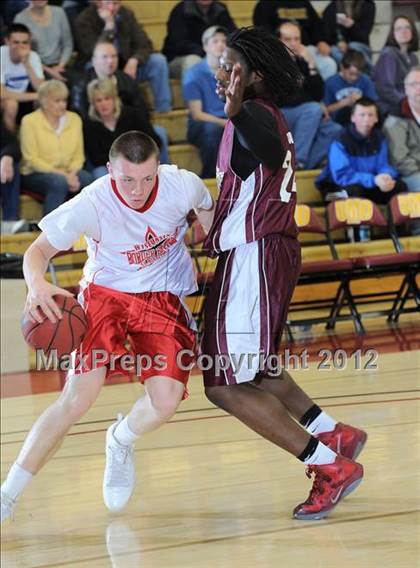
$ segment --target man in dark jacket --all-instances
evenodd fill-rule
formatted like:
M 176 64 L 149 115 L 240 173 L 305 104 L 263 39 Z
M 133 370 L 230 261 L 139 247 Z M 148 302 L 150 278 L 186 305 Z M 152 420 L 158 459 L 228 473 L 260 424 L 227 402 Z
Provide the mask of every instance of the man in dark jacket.
M 120 60 L 120 68 L 134 79 L 138 81 L 149 81 L 153 92 L 156 112 L 168 112 L 171 108 L 171 100 L 167 62 L 165 57 L 159 53 L 152 53 L 153 49 L 152 43 L 135 16 L 132 10 L 121 5 L 121 0 L 97 0 L 94 4 L 85 9 L 77 18 L 75 28 L 76 32 L 75 37 L 82 65 L 86 65 L 92 57 L 94 47 L 100 37 L 109 40 L 117 49 Z
M 302 44 L 300 26 L 295 22 L 285 22 L 279 26 L 278 33 L 280 39 L 290 50 L 304 78 L 302 87 L 288 105 L 280 108 L 285 117 L 294 139 L 298 164 L 298 169 L 314 169 L 326 157 L 331 142 L 341 131 L 341 126 L 331 120 L 326 112 L 325 106 L 319 102 L 323 99 L 324 89 L 323 81 L 316 69 L 314 60 L 307 47 Z
M 237 28 L 226 6 L 221 2 L 214 0 L 186 0 L 178 3 L 171 12 L 167 24 L 167 34 L 162 51 L 168 60 L 171 77 L 180 78 L 187 69 L 200 62 L 205 55 L 202 44 L 202 36 L 205 30 L 212 26 L 223 27 L 227 32 L 231 32 Z
M 322 21 L 309 0 L 260 0 L 255 7 L 253 15 L 253 22 L 255 26 L 261 26 L 274 33 L 283 22 L 292 20 L 298 22 L 300 26 L 302 35 L 302 43 L 309 48 L 315 59 L 317 67 L 323 79 L 325 80 L 336 72 L 337 68 L 336 62 L 330 55 L 331 49 L 325 39 L 324 31 Z

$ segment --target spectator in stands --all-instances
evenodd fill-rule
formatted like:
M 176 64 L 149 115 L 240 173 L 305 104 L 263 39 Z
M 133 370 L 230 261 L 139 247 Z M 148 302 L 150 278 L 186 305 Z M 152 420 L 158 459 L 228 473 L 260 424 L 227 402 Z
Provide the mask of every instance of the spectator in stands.
M 171 12 L 167 24 L 167 33 L 162 51 L 166 56 L 169 62 L 170 75 L 174 78 L 181 78 L 188 68 L 200 62 L 205 53 L 202 44 L 202 35 L 207 28 L 214 26 L 222 27 L 231 33 L 236 27 L 225 4 L 215 0 L 186 0 L 178 3 Z
M 20 133 L 21 148 L 23 157 L 21 166 L 22 180 L 22 186 L 29 191 L 45 197 L 44 206 L 44 215 L 52 211 L 66 200 L 68 193 L 76 193 L 93 180 L 92 175 L 82 168 L 85 161 L 83 142 L 82 120 L 76 113 L 66 111 L 67 106 L 68 90 L 63 82 L 56 80 L 45 81 L 39 90 L 39 109 L 23 118 Z
M 399 111 L 401 100 L 405 97 L 404 86 L 404 79 L 410 69 L 419 64 L 417 56 L 414 52 L 419 49 L 419 38 L 416 26 L 410 18 L 403 16 L 397 16 L 393 22 L 387 40 L 373 71 L 373 78 L 375 82 L 377 90 L 385 111 L 394 113 Z
M 72 109 L 77 111 L 83 118 L 87 116 L 89 104 L 88 100 L 87 87 L 92 80 L 98 78 L 111 78 L 117 84 L 118 96 L 122 99 L 122 103 L 131 107 L 138 107 L 138 112 L 148 117 L 148 113 L 146 103 L 141 93 L 137 83 L 133 78 L 118 68 L 119 62 L 118 53 L 116 48 L 112 42 L 106 39 L 99 39 L 94 48 L 90 67 L 83 75 L 77 85 L 73 85 L 72 92 Z
M 116 86 L 118 95 L 121 99 L 123 106 L 135 109 L 138 119 L 144 126 L 144 131 L 157 141 L 161 149 L 160 163 L 168 163 L 168 137 L 165 129 L 161 126 L 151 124 L 148 109 L 135 80 L 118 68 L 118 54 L 114 45 L 107 39 L 100 39 L 95 46 L 92 59 L 92 67 L 85 73 L 82 81 L 72 87 L 72 109 L 77 111 L 85 119 L 88 115 L 89 102 L 88 99 L 88 85 L 92 80 L 110 78 Z
M 62 4 L 62 8 L 63 8 L 65 12 L 71 28 L 72 34 L 74 36 L 75 28 L 75 21 L 80 13 L 86 8 L 87 8 L 90 0 L 63 0 Z
M 48 6 L 48 0 L 30 0 L 28 7 L 15 16 L 15 22 L 26 25 L 30 29 L 32 37 L 32 43 L 40 57 L 43 65 L 43 69 L 47 78 L 54 78 L 60 80 L 66 80 L 65 73 L 66 66 L 72 56 L 73 50 L 73 41 L 69 24 L 63 8 L 56 6 Z
M 329 192 L 345 192 L 342 196 L 367 198 L 379 204 L 387 203 L 393 195 L 406 190 L 406 185 L 399 177 L 396 169 L 390 165 L 388 155 L 388 144 L 377 125 L 379 118 L 379 111 L 375 102 L 367 98 L 361 98 L 354 104 L 351 115 L 351 124 L 345 128 L 336 141 L 333 141 L 330 147 L 327 164 L 316 180 L 317 187 L 323 192 L 327 200 Z
M 190 111 L 188 127 L 188 141 L 199 148 L 203 167 L 201 174 L 203 178 L 215 178 L 218 147 L 227 121 L 224 111 L 224 102 L 216 95 L 216 81 L 215 74 L 219 66 L 219 60 L 226 46 L 227 33 L 225 29 L 217 26 L 212 26 L 203 33 L 202 43 L 206 56 L 201 62 L 188 69 L 184 76 L 183 83 L 183 96 L 188 105 Z
M 9 26 L 6 35 L 6 45 L 0 47 L 1 68 L 0 81 L 0 92 L 3 117 L 6 127 L 13 133 L 16 129 L 16 123 L 26 114 L 33 111 L 33 102 L 38 99 L 38 89 L 44 80 L 42 65 L 39 55 L 31 49 L 31 34 L 28 28 L 22 24 L 13 24 Z
M 19 206 L 20 184 L 19 161 L 21 156 L 19 145 L 15 136 L 11 131 L 7 129 L 2 118 L 0 128 L 1 137 L 0 138 L 0 171 L 1 193 L 1 201 L 2 217 L 3 221 L 15 221 L 19 219 Z
M 294 99 L 286 106 L 280 108 L 286 119 L 294 139 L 298 169 L 313 169 L 324 159 L 326 158 L 331 141 L 341 132 L 341 126 L 330 119 L 324 105 L 320 103 L 324 94 L 324 82 L 316 70 L 314 58 L 306 46 L 302 45 L 300 27 L 297 22 L 284 22 L 279 27 L 278 32 L 279 38 L 290 50 L 304 78 L 302 89 L 296 95 Z
M 364 55 L 368 70 L 371 69 L 372 52 L 369 46 L 369 37 L 374 25 L 376 8 L 374 0 L 353 0 L 349 3 L 344 0 L 333 0 L 325 9 L 322 16 L 324 27 L 326 40 L 332 46 L 331 50 L 331 54 L 337 62 L 340 62 L 349 48 L 359 51 Z
M 410 192 L 420 192 L 420 66 L 416 66 L 408 72 L 404 82 L 406 96 L 401 100 L 400 107 L 400 112 L 396 115 L 389 115 L 384 124 L 384 132 L 388 140 L 391 162 L 402 176 L 402 178 Z M 420 222 L 417 222 L 415 229 L 415 234 L 420 234 Z
M 364 56 L 358 51 L 349 49 L 345 54 L 340 64 L 340 72 L 326 80 L 325 86 L 324 103 L 333 120 L 345 126 L 349 124 L 353 105 L 359 98 L 366 97 L 377 102 L 378 98 L 373 82 L 366 74 L 362 73 L 365 63 Z
M 325 80 L 336 73 L 337 69 L 337 65 L 335 61 L 331 56 L 331 48 L 326 41 L 322 21 L 309 0 L 260 0 L 255 7 L 253 15 L 253 21 L 254 25 L 263 27 L 274 33 L 278 30 L 279 25 L 285 21 L 293 20 L 298 22 L 300 26 L 302 37 L 302 43 L 309 48 L 314 57 L 318 69 L 323 79 Z
M 89 163 L 93 168 L 92 172 L 95 179 L 108 173 L 107 167 L 109 150 L 115 139 L 122 134 L 131 130 L 140 130 L 152 137 L 161 148 L 161 161 L 168 164 L 167 148 L 166 153 L 162 157 L 162 147 L 160 139 L 148 122 L 144 122 L 134 107 L 124 107 L 118 95 L 117 88 L 112 79 L 106 78 L 104 79 L 95 79 L 88 85 L 89 109 L 89 117 L 84 122 L 84 136 L 86 156 Z
M 76 20 L 75 37 L 81 62 L 86 65 L 92 56 L 95 45 L 99 38 L 106 38 L 114 44 L 118 51 L 120 65 L 123 71 L 137 81 L 149 81 L 154 95 L 155 110 L 160 113 L 171 110 L 171 97 L 169 84 L 168 65 L 165 57 L 160 53 L 153 53 L 152 43 L 141 25 L 137 20 L 132 10 L 122 5 L 120 0 L 96 0 L 93 4 L 80 13 Z

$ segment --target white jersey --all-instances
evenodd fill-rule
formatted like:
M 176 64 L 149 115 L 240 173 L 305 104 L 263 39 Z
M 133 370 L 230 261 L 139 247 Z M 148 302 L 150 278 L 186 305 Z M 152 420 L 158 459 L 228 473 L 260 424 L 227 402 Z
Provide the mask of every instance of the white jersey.
M 24 64 L 22 63 L 13 63 L 10 58 L 9 47 L 7 46 L 0 46 L 0 53 L 1 64 L 0 77 L 0 82 L 8 89 L 15 92 L 26 92 L 30 83 L 30 78 Z M 29 62 L 36 76 L 40 79 L 44 79 L 43 69 L 40 57 L 36 52 L 31 50 L 29 57 Z
M 60 250 L 68 250 L 82 233 L 86 236 L 88 259 L 83 270 L 82 289 L 90 282 L 123 292 L 168 291 L 179 296 L 190 294 L 197 289 L 193 263 L 183 240 L 188 227 L 186 216 L 191 209 L 212 209 L 212 197 L 201 179 L 191 172 L 163 164 L 158 171 L 158 182 L 148 200 L 147 209 L 137 210 L 130 208 L 119 195 L 115 182 L 109 175 L 104 176 L 82 190 L 80 194 L 62 205 L 42 219 L 39 225 L 52 246 Z

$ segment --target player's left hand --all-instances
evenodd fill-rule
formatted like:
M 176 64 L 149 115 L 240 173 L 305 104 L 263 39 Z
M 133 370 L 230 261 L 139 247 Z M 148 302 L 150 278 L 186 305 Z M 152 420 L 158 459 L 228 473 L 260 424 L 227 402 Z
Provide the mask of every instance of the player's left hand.
M 226 115 L 229 119 L 239 113 L 242 104 L 245 88 L 244 73 L 240 64 L 236 63 L 233 68 L 232 71 L 229 84 L 225 92 L 226 101 L 224 109 Z

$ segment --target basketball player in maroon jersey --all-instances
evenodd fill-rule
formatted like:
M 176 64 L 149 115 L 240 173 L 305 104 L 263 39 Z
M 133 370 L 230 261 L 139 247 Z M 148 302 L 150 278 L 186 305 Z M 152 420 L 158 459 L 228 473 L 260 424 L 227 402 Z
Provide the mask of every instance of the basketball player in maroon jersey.
M 297 385 L 285 369 L 272 376 L 268 367 L 269 358 L 277 353 L 291 298 L 300 271 L 300 249 L 294 217 L 296 200 L 295 169 L 295 151 L 292 137 L 278 106 L 283 105 L 300 86 L 300 75 L 286 47 L 273 36 L 258 28 L 244 28 L 236 31 L 229 38 L 216 75 L 218 95 L 226 99 L 225 112 L 229 119 L 219 148 L 217 175 L 220 192 L 213 224 L 204 245 L 210 251 L 209 255 L 219 257 L 215 278 L 206 304 L 203 352 L 213 357 L 230 361 L 216 374 L 217 365 L 204 373 L 205 391 L 210 401 L 234 416 L 260 435 L 294 455 L 308 466 L 308 477 L 314 476 L 313 486 L 306 501 L 296 507 L 292 515 L 298 519 L 320 519 L 326 517 L 342 498 L 355 489 L 363 478 L 363 467 L 354 461 L 368 437 L 363 431 L 335 421 L 318 407 Z

